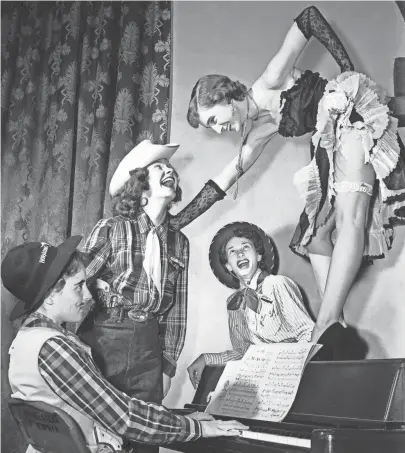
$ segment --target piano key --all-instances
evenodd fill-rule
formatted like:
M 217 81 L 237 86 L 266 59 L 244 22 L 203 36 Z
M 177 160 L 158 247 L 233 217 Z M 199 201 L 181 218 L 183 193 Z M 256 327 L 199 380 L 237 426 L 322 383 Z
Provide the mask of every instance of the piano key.
M 311 439 L 302 438 L 290 436 L 286 436 L 275 434 L 258 432 L 250 431 L 242 431 L 241 437 L 248 439 L 252 439 L 261 441 L 265 442 L 269 442 L 288 445 L 297 446 L 310 449 L 311 447 Z

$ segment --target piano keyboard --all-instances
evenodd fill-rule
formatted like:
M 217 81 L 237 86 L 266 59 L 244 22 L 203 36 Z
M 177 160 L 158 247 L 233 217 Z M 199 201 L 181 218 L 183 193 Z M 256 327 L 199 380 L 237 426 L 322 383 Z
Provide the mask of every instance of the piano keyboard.
M 275 434 L 251 431 L 247 431 L 242 431 L 240 437 L 248 439 L 252 439 L 261 441 L 287 445 L 296 446 L 311 449 L 311 439 L 301 438 L 290 436 L 286 436 Z

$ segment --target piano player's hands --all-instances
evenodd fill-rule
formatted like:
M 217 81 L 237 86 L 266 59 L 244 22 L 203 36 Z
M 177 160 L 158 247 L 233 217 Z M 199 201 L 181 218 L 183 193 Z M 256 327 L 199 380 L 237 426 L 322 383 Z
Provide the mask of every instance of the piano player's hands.
M 203 370 L 206 365 L 205 359 L 203 354 L 201 354 L 188 368 L 187 370 L 189 375 L 189 377 L 194 388 L 198 388 L 197 387 L 200 381 Z
M 202 429 L 202 436 L 205 437 L 233 436 L 237 436 L 240 435 L 240 431 L 248 430 L 249 428 L 238 421 L 232 420 L 222 421 L 224 420 L 214 420 L 210 421 L 202 421 L 200 422 Z

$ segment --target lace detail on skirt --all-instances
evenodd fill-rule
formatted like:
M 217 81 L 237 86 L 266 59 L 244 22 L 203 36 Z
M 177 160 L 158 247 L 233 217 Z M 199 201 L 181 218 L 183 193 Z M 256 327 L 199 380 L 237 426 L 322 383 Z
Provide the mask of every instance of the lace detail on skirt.
M 342 147 L 341 139 L 344 132 L 353 128 L 357 129 L 360 134 L 366 162 L 371 163 L 382 186 L 386 186 L 383 181 L 397 165 L 400 153 L 399 145 L 396 137 L 398 120 L 390 115 L 388 106 L 382 103 L 386 101 L 384 92 L 378 89 L 375 83 L 362 74 L 348 72 L 342 74 L 327 84 L 324 95 L 319 104 L 317 120 L 317 132 L 313 135 L 312 140 L 315 147 L 319 144 L 327 150 L 329 158 L 337 149 L 344 154 L 349 151 Z M 358 121 L 353 124 L 349 120 L 354 108 L 364 121 Z
M 305 202 L 305 211 L 308 218 L 309 226 L 301 242 L 306 245 L 309 241 L 314 231 L 317 216 L 322 195 L 322 188 L 317 165 L 314 158 L 309 165 L 302 168 L 295 173 L 293 181 L 301 197 Z
M 330 215 L 336 193 L 336 183 L 342 183 L 342 180 L 335 181 L 335 153 L 338 152 L 346 158 L 350 157 L 350 147 L 343 147 L 342 142 L 343 136 L 349 131 L 355 130 L 364 153 L 364 163 L 370 163 L 373 167 L 377 177 L 376 186 L 377 191 L 369 208 L 372 219 L 366 232 L 366 242 L 364 255 L 374 257 L 383 257 L 391 247 L 393 234 L 392 225 L 396 222 L 405 223 L 405 217 L 398 212 L 405 210 L 405 189 L 401 187 L 397 189 L 388 189 L 384 180 L 397 166 L 401 151 L 397 138 L 397 119 L 389 115 L 385 94 L 374 82 L 362 74 L 351 72 L 342 74 L 327 84 L 323 98 L 319 101 L 316 131 L 312 138 L 315 154 L 311 164 L 298 172 L 298 188 L 302 196 L 306 201 L 305 209 L 309 224 L 298 242 L 292 244 L 292 248 L 298 253 L 306 255 L 305 247 L 310 241 L 317 228 L 322 225 Z M 328 182 L 320 190 L 319 176 L 314 169 L 316 165 L 316 152 L 325 152 L 329 161 L 329 173 Z M 327 209 L 322 209 L 322 220 L 318 214 L 323 191 L 327 189 Z M 362 121 L 357 121 L 352 124 L 350 118 L 353 111 L 360 115 Z M 314 191 L 315 185 L 319 188 Z

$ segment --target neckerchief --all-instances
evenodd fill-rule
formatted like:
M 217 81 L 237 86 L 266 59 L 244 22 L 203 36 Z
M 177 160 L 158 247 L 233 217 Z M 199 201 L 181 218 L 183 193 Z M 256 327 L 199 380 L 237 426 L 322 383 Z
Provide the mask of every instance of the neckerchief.
M 258 301 L 259 303 L 259 297 L 256 290 L 248 287 L 237 290 L 228 300 L 227 309 L 230 310 L 238 310 L 242 305 L 244 309 L 247 306 L 253 310 L 253 311 L 257 311 Z M 267 271 L 262 271 L 257 279 L 257 288 L 259 288 L 261 284 L 266 277 L 270 275 Z

